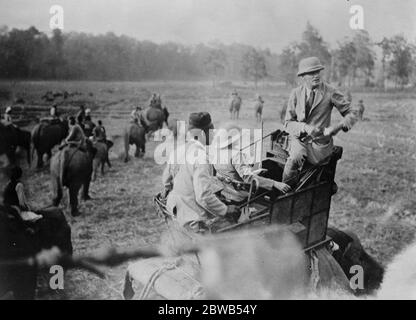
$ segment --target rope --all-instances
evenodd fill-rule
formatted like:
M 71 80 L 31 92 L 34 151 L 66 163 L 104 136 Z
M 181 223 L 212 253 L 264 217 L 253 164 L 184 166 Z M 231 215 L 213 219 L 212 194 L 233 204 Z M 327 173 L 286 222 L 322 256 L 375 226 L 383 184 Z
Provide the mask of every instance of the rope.
M 154 286 L 155 282 L 167 271 L 177 268 L 182 261 L 182 257 L 172 262 L 167 262 L 163 264 L 160 268 L 154 271 L 146 284 L 143 288 L 138 300 L 145 300 L 149 295 L 151 290 Z M 187 276 L 195 283 L 197 284 L 188 295 L 187 299 L 194 299 L 201 296 L 203 293 L 203 289 L 199 281 L 197 280 L 191 275 L 182 269 L 177 269 L 181 272 Z
M 181 260 L 181 258 L 177 259 L 173 262 L 169 263 L 167 262 L 158 269 L 154 271 L 146 284 L 143 289 L 139 297 L 139 300 L 145 300 L 148 296 L 156 281 L 164 272 L 175 269 L 178 265 Z

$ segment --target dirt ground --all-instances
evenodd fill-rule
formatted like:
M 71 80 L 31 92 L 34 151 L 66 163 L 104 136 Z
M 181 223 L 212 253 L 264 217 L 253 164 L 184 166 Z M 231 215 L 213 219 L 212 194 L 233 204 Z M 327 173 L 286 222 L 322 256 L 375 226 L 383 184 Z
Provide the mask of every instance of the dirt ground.
M 163 166 L 155 164 L 152 154 L 157 142 L 148 141 L 146 156 L 141 159 L 133 158 L 127 165 L 119 159 L 122 152 L 121 132 L 128 122 L 129 114 L 136 104 L 144 105 L 152 92 L 159 92 L 172 117 L 185 120 L 191 111 L 209 111 L 216 126 L 228 119 L 228 109 L 225 105 L 233 88 L 238 90 L 243 99 L 243 103 L 239 122 L 242 127 L 256 127 L 253 108 L 255 93 L 259 92 L 265 101 L 264 112 L 264 126 L 265 134 L 280 127 L 280 112 L 291 89 L 275 84 L 263 84 L 256 91 L 248 84 L 227 83 L 214 89 L 209 83 L 159 82 L 20 82 L 13 87 L 15 95 L 24 98 L 27 105 L 47 106 L 40 98 L 48 90 L 78 91 L 83 93 L 65 101 L 60 98 L 56 102 L 62 106 L 86 102 L 92 108 L 94 120 L 102 119 L 108 134 L 116 143 L 111 155 L 113 167 L 91 184 L 92 201 L 81 202 L 80 210 L 84 213 L 76 219 L 70 216 L 65 195 L 62 205 L 72 229 L 72 236 L 75 254 L 85 254 L 106 245 L 119 247 L 158 243 L 165 226 L 156 215 L 151 198 L 160 190 Z M 357 233 L 368 252 L 385 266 L 396 253 L 413 240 L 416 223 L 416 175 L 415 171 L 416 157 L 416 116 L 415 93 L 387 93 L 353 92 L 354 102 L 363 99 L 366 108 L 363 121 L 359 122 L 350 133 L 340 133 L 335 139 L 335 144 L 343 146 L 344 154 L 338 165 L 336 177 L 339 189 L 332 201 L 330 223 L 342 229 L 350 229 Z M 40 277 L 38 299 L 121 299 L 126 268 L 126 264 L 116 268 L 106 269 L 108 276 L 104 281 L 84 271 L 72 270 L 67 272 L 65 279 L 65 290 L 51 291 L 46 284 L 46 275 Z M 52 194 L 50 185 L 48 168 L 39 172 L 25 165 L 25 178 L 31 203 L 38 208 L 50 204 Z M 12 85 L 1 82 L 0 87 L 8 89 Z M 333 122 L 340 117 L 334 110 Z

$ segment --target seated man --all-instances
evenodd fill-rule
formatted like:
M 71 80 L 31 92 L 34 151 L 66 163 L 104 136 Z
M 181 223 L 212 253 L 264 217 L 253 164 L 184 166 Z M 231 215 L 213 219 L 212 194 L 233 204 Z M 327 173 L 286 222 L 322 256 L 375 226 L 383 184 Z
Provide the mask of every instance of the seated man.
M 209 130 L 213 128 L 210 115 L 204 111 L 200 113 L 194 113 L 190 114 L 187 141 L 176 149 L 176 155 L 175 164 L 177 170 L 172 170 L 174 177 L 170 177 L 173 186 L 167 198 L 167 209 L 175 215 L 180 226 L 182 226 L 187 230 L 197 233 L 203 233 L 207 231 L 209 222 L 213 218 L 225 218 L 236 221 L 239 215 L 239 211 L 236 206 L 227 206 L 216 197 L 213 191 L 213 169 L 209 162 L 208 156 L 204 145 L 209 144 Z
M 112 141 L 108 140 L 107 140 L 105 127 L 103 125 L 101 120 L 98 120 L 98 125 L 94 127 L 93 132 L 93 140 L 94 142 L 98 142 L 105 143 L 107 147 L 107 151 L 114 145 Z M 108 151 L 107 154 L 106 162 L 111 169 L 111 164 L 108 155 Z
M 44 117 L 40 119 L 40 122 L 48 125 L 51 124 L 56 124 L 61 122 L 61 120 L 58 113 L 57 106 L 55 103 L 50 109 L 50 113 L 49 117 Z
M 275 188 L 284 193 L 290 192 L 290 187 L 283 183 L 257 175 L 253 170 L 252 165 L 249 160 L 247 154 L 241 151 L 241 128 L 231 123 L 229 123 L 220 128 L 215 135 L 213 143 L 210 148 L 210 158 L 216 171 L 216 177 L 223 183 L 224 187 L 222 194 L 226 199 L 237 203 L 245 200 L 248 196 L 248 190 L 243 188 L 244 184 L 248 184 L 255 180 L 257 186 L 269 190 Z
M 96 125 L 93 122 L 89 113 L 85 116 L 84 125 L 84 132 L 85 136 L 89 138 L 89 137 L 93 136 L 93 131 Z
M 25 195 L 23 183 L 20 180 L 22 176 L 22 169 L 19 167 L 12 167 L 10 174 L 10 180 L 3 192 L 3 202 L 6 207 L 12 207 L 18 211 L 23 221 L 24 220 L 32 220 L 36 221 L 42 217 L 38 216 L 32 212 L 32 209 L 28 203 Z
M 76 116 L 76 120 L 79 126 L 83 127 L 86 114 L 85 110 L 85 106 L 84 105 L 80 105 L 80 108 Z
M 13 121 L 11 115 L 12 107 L 10 106 L 8 106 L 5 111 L 5 113 L 2 121 L 5 126 L 13 125 Z
M 358 119 L 350 106 L 351 102 L 338 90 L 328 84 L 322 82 L 320 73 L 324 68 L 317 57 L 310 57 L 300 61 L 299 66 L 298 76 L 302 78 L 302 84 L 293 90 L 290 96 L 286 113 L 285 122 L 285 129 L 290 135 L 289 157 L 286 163 L 283 174 L 283 181 L 293 187 L 296 185 L 299 179 L 299 173 L 303 166 L 305 159 L 313 165 L 318 164 L 332 154 L 333 148 L 333 138 L 340 130 L 349 131 Z M 344 118 L 342 121 L 334 126 L 331 126 L 331 113 L 335 106 Z
M 133 122 L 140 125 L 140 121 L 141 117 L 142 109 L 140 106 L 136 106 L 136 107 L 131 113 L 131 118 L 132 122 Z
M 73 146 L 80 148 L 84 148 L 85 146 L 85 141 L 86 139 L 83 131 L 80 125 L 76 123 L 74 116 L 70 116 L 68 122 L 69 120 L 69 133 L 66 139 L 64 144 L 61 148 L 66 145 Z
M 106 131 L 103 125 L 101 120 L 98 120 L 98 125 L 94 127 L 93 132 L 93 136 L 96 141 L 101 142 L 106 142 Z

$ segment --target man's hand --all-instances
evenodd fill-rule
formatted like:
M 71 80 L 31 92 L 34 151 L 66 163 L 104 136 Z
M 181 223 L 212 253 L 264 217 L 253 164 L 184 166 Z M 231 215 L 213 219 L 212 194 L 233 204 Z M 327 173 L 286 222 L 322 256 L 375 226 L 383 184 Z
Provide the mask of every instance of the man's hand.
M 323 135 L 327 137 L 334 136 L 342 129 L 342 125 L 337 125 L 339 126 L 331 126 L 327 128 L 324 129 L 323 134 Z
M 330 126 L 330 127 L 324 129 L 323 135 L 326 137 L 334 136 L 336 134 L 334 128 Z
M 314 138 L 321 136 L 322 136 L 323 132 L 322 128 L 318 127 L 316 127 L 309 125 L 305 125 L 305 130 L 308 135 Z
M 284 183 L 275 181 L 274 184 L 274 188 L 275 188 L 284 193 L 287 193 L 291 191 L 291 187 L 288 185 Z

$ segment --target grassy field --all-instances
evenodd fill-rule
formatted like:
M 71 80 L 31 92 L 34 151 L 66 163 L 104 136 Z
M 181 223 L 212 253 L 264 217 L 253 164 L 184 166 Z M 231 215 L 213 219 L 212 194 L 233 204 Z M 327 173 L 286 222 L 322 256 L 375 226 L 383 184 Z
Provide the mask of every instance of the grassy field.
M 157 243 L 165 226 L 156 216 L 152 203 L 152 196 L 160 190 L 162 166 L 156 165 L 153 159 L 154 142 L 148 142 L 146 157 L 124 164 L 120 159 L 122 145 L 120 135 L 127 123 L 129 114 L 137 103 L 144 105 L 152 92 L 160 92 L 172 117 L 186 120 L 191 111 L 210 111 L 215 125 L 228 120 L 228 110 L 225 105 L 232 89 L 236 87 L 243 99 L 240 123 L 241 127 L 257 127 L 252 108 L 255 93 L 259 92 L 265 100 L 264 115 L 265 133 L 280 127 L 280 112 L 291 89 L 274 84 L 265 84 L 255 90 L 247 84 L 228 84 L 215 88 L 208 83 L 162 82 L 20 82 L 13 86 L 8 83 L 0 83 L 0 90 L 13 90 L 13 96 L 23 98 L 26 106 L 46 106 L 52 104 L 43 102 L 41 97 L 47 90 L 75 92 L 82 93 L 65 100 L 57 98 L 62 110 L 73 110 L 69 107 L 84 103 L 93 109 L 95 121 L 101 118 L 115 144 L 111 157 L 113 168 L 91 185 L 92 202 L 81 202 L 80 209 L 84 214 L 74 219 L 69 215 L 66 196 L 63 203 L 71 227 L 75 254 L 87 253 L 106 245 L 123 246 Z M 339 163 L 336 178 L 339 190 L 332 200 L 330 224 L 356 232 L 367 250 L 383 264 L 387 264 L 398 251 L 412 241 L 416 228 L 416 181 L 415 177 L 416 151 L 416 94 L 404 93 L 353 93 L 354 102 L 363 99 L 366 109 L 364 116 L 365 120 L 357 124 L 351 132 L 339 134 L 335 139 L 335 143 L 344 147 L 343 157 Z M 108 279 L 103 281 L 85 272 L 75 270 L 67 272 L 64 291 L 50 292 L 45 284 L 45 277 L 40 278 L 39 299 L 121 299 L 126 265 L 108 270 Z M 51 192 L 48 170 L 38 172 L 29 168 L 25 173 L 31 202 L 40 208 L 51 202 Z M 340 117 L 334 110 L 333 121 Z M 0 100 L 1 107 L 7 102 Z

